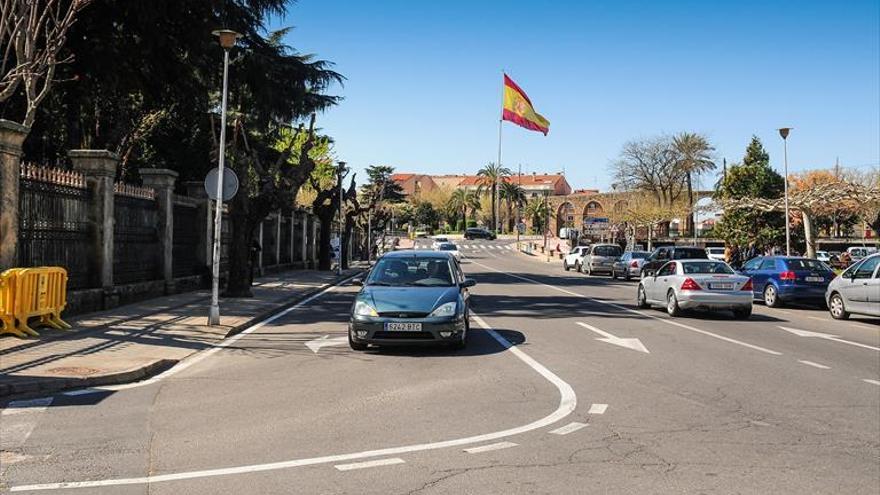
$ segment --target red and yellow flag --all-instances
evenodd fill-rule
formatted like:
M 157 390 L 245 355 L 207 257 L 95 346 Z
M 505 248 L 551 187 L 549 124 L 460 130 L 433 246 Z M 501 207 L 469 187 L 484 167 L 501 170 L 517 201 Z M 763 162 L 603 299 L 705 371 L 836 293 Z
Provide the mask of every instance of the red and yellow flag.
M 512 80 L 505 73 L 504 77 L 503 98 L 503 108 L 502 119 L 512 122 L 524 128 L 541 132 L 546 136 L 549 131 L 549 121 L 535 111 L 530 100 L 524 91 Z

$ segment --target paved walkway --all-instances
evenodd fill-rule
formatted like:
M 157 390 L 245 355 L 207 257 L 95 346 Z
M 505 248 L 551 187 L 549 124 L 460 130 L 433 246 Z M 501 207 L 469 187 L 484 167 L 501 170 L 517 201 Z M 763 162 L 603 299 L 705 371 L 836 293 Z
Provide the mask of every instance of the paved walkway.
M 339 277 L 333 272 L 302 270 L 283 272 L 258 279 L 251 298 L 221 299 L 221 324 L 213 328 L 206 325 L 210 291 L 204 290 L 153 299 L 101 312 L 65 319 L 73 326 L 73 330 L 63 331 L 40 329 L 41 337 L 33 339 L 21 339 L 7 335 L 0 337 L 0 396 L 41 393 L 81 387 L 134 381 L 168 368 L 193 353 L 212 346 L 226 337 L 273 313 L 358 272 L 360 268 L 352 268 Z

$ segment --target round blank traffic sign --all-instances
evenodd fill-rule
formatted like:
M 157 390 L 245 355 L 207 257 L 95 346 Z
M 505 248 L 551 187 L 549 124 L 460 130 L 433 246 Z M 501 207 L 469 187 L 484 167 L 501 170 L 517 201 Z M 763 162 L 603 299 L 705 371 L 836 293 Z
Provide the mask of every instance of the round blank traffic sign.
M 223 186 L 223 202 L 231 200 L 236 194 L 239 188 L 239 179 L 232 169 L 224 167 Z M 218 172 L 217 168 L 213 168 L 208 173 L 204 181 L 204 185 L 206 192 L 210 199 L 216 200 Z

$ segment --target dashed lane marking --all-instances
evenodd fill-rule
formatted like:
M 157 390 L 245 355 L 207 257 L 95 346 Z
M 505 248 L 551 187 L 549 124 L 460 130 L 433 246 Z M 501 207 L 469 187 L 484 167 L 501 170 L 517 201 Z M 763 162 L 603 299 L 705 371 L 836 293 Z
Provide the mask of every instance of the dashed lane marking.
M 871 379 L 865 379 L 861 380 L 867 383 L 880 386 L 880 381 Z
M 511 442 L 507 442 L 505 441 L 492 444 L 475 447 L 471 448 L 463 449 L 465 453 L 473 454 L 509 448 L 517 446 L 518 444 Z
M 333 466 L 340 471 L 347 471 L 367 468 L 391 465 L 402 464 L 406 462 L 400 458 L 389 458 L 387 459 L 382 459 L 357 463 L 341 464 Z
M 566 435 L 572 433 L 581 429 L 588 426 L 587 424 L 578 422 L 573 422 L 564 426 L 551 431 L 548 433 L 559 435 Z
M 588 414 L 594 414 L 599 415 L 604 414 L 607 409 L 608 405 L 606 404 L 592 404 L 588 412 Z
M 803 360 L 798 360 L 798 362 L 803 364 L 809 366 L 820 369 L 830 369 L 830 367 L 828 366 L 817 363 L 811 361 Z

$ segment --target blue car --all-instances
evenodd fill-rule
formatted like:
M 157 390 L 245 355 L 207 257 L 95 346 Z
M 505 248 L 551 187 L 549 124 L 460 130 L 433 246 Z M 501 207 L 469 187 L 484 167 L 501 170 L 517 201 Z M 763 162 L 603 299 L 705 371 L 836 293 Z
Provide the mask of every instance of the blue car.
M 767 307 L 779 307 L 786 303 L 798 303 L 823 304 L 826 290 L 830 282 L 834 279 L 835 275 L 829 266 L 822 262 L 811 258 L 778 256 L 755 257 L 743 265 L 741 273 L 752 278 L 754 299 L 763 301 Z

